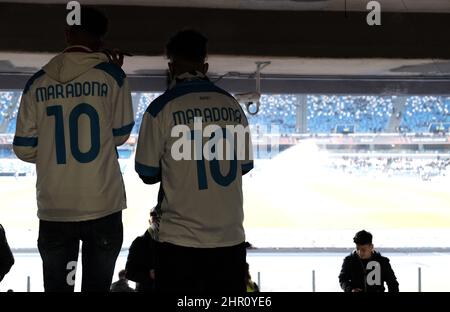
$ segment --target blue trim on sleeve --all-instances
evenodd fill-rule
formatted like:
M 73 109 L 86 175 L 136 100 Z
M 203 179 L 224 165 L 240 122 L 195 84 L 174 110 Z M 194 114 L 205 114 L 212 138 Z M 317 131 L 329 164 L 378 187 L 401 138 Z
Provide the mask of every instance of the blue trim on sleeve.
M 254 164 L 253 161 L 251 162 L 246 164 L 242 164 L 241 167 L 242 171 L 246 173 L 250 171 L 254 168 Z
M 97 65 L 94 68 L 105 71 L 107 73 L 116 80 L 117 83 L 121 88 L 126 77 L 126 75 L 122 69 L 118 66 L 112 63 L 105 62 Z
M 38 144 L 38 138 L 36 137 L 25 137 L 15 136 L 13 141 L 13 145 L 17 146 L 26 147 L 36 147 Z
M 135 122 L 131 122 L 133 123 L 124 126 L 120 128 L 114 129 L 113 130 L 113 136 L 121 136 L 129 134 L 132 130 L 135 124 Z
M 147 109 L 146 112 L 150 113 L 154 117 L 156 117 L 160 111 L 164 108 L 166 104 L 175 99 L 184 95 L 192 93 L 211 92 L 220 93 L 230 97 L 235 98 L 224 90 L 216 86 L 212 82 L 201 80 L 199 81 L 193 81 L 182 83 L 167 91 L 152 102 Z
M 35 81 L 36 80 L 45 74 L 45 71 L 41 69 L 32 76 L 27 82 L 24 88 L 23 93 L 24 94 L 26 94 L 30 89 L 32 85 Z
M 135 161 L 135 171 L 140 175 L 148 177 L 155 177 L 159 175 L 160 173 L 160 168 L 158 167 L 153 167 L 144 165 L 139 163 L 140 162 Z

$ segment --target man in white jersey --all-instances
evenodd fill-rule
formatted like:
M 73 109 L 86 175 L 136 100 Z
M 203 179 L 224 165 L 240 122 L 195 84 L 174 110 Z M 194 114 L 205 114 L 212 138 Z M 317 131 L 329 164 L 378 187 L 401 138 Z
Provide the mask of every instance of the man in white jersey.
M 126 195 L 118 161 L 116 147 L 126 142 L 134 124 L 131 96 L 126 76 L 120 67 L 108 61 L 108 57 L 100 52 L 101 40 L 107 30 L 108 20 L 102 13 L 92 8 L 83 7 L 81 11 L 81 25 L 66 27 L 67 48 L 55 57 L 28 81 L 22 95 L 13 146 L 16 154 L 22 160 L 36 164 L 37 176 L 37 203 L 40 222 L 38 246 L 43 262 L 44 286 L 46 291 L 73 291 L 75 271 L 80 241 L 82 241 L 82 262 L 83 268 L 82 291 L 109 291 L 116 260 L 122 246 L 123 234 L 121 211 L 126 208 Z
M 187 30 L 178 33 L 168 41 L 166 49 L 172 81 L 170 88 L 162 95 L 150 104 L 143 117 L 137 148 L 135 169 L 143 181 L 149 185 L 161 181 L 157 208 L 159 216 L 157 258 L 155 273 L 155 286 L 158 291 L 205 292 L 214 291 L 245 292 L 246 261 L 245 236 L 243 225 L 243 209 L 242 176 L 251 170 L 253 166 L 249 131 L 245 137 L 246 141 L 244 157 L 210 158 L 203 155 L 202 150 L 211 138 L 221 139 L 228 126 L 239 126 L 248 130 L 248 123 L 245 115 L 239 104 L 230 94 L 216 86 L 205 76 L 209 66 L 205 62 L 207 54 L 207 39 L 197 31 Z M 183 131 L 189 144 L 182 148 L 178 148 Z M 203 132 L 210 126 L 217 130 L 207 134 Z M 194 150 L 201 150 L 193 158 Z M 180 153 L 187 157 L 179 159 Z M 192 142 L 193 150 L 188 150 Z

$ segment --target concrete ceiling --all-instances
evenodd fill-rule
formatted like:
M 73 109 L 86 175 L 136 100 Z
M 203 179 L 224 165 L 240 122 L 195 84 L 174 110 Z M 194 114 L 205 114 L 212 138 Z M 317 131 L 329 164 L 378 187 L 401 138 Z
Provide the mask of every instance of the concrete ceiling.
M 163 54 L 166 41 L 174 32 L 184 28 L 193 28 L 201 30 L 209 39 L 209 51 L 211 55 L 275 57 L 360 59 L 373 58 L 400 59 L 450 59 L 450 42 L 444 30 L 450 29 L 450 19 L 448 13 L 402 13 L 390 12 L 382 13 L 382 26 L 368 26 L 366 12 L 351 12 L 345 13 L 333 11 L 292 11 L 236 10 L 201 8 L 117 6 L 100 6 L 110 20 L 110 30 L 105 39 L 105 45 L 112 47 L 119 47 L 136 55 L 159 56 Z M 64 48 L 63 29 L 67 12 L 64 5 L 58 4 L 50 5 L 36 4 L 0 3 L 0 52 L 57 53 Z
M 346 20 L 339 10 L 364 11 L 368 0 L 195 0 L 81 0 L 81 4 L 118 5 L 107 8 L 112 20 L 123 21 L 123 25 L 112 29 L 110 42 L 138 55 L 126 60 L 124 68 L 129 75 L 163 75 L 168 62 L 160 55 L 170 28 L 179 29 L 185 24 L 209 31 L 211 41 L 210 72 L 219 76 L 231 72 L 243 75 L 255 72 L 255 61 L 270 61 L 271 65 L 263 70 L 263 74 L 280 75 L 317 76 L 450 76 L 450 45 L 443 29 L 448 29 L 448 14 L 403 14 L 411 12 L 441 13 L 450 12 L 450 0 L 379 0 L 382 10 L 401 13 L 388 13 L 383 18 L 383 27 L 378 28 L 368 27 L 365 23 L 365 13 L 356 13 Z M 0 36 L 5 39 L 0 41 L 0 73 L 34 73 L 51 59 L 63 46 L 57 20 L 61 7 L 38 5 L 22 6 L 22 3 L 40 3 L 65 4 L 67 0 L 0 0 L 0 4 L 12 1 L 18 5 L 4 5 L 3 16 L 0 9 Z M 322 10 L 335 12 L 283 12 L 274 10 Z M 38 16 L 42 16 L 49 23 L 42 23 Z M 123 6 L 144 5 L 148 7 L 121 7 Z M 159 27 L 169 19 L 168 27 Z M 240 11 L 213 9 L 241 9 Z M 23 27 L 29 23 L 37 27 Z M 200 8 L 187 10 L 183 7 Z M 246 9 L 259 10 L 250 12 Z
M 82 4 L 112 5 L 143 6 L 174 7 L 187 7 L 204 8 L 227 9 L 258 10 L 313 10 L 336 11 L 367 11 L 366 7 L 369 0 L 125 0 L 78 0 Z M 381 5 L 381 9 L 386 12 L 433 12 L 437 13 L 450 12 L 450 0 L 377 0 Z M 62 3 L 66 3 L 69 1 L 61 0 L 0 0 L 0 2 L 29 3 L 45 3 L 49 4 Z

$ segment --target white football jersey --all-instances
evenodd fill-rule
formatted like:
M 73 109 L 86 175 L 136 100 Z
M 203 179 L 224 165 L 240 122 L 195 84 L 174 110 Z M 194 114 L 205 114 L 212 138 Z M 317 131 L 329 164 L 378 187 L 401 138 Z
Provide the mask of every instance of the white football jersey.
M 227 126 L 240 126 L 244 128 L 248 126 L 248 121 L 240 105 L 230 94 L 216 86 L 200 72 L 184 74 L 176 78 L 176 84 L 151 103 L 143 116 L 136 153 L 135 169 L 141 177 L 161 177 L 161 183 L 157 209 L 159 213 L 158 240 L 182 246 L 202 248 L 223 247 L 236 245 L 245 241 L 242 185 L 242 176 L 253 168 L 250 134 L 246 136 L 245 152 L 243 157 L 228 157 L 224 152 L 222 158 L 205 156 L 212 138 L 224 140 Z M 212 126 L 218 132 L 210 132 Z M 182 147 L 181 142 L 190 142 Z M 228 144 L 236 147 L 236 142 Z
M 108 62 L 107 57 L 101 53 L 93 53 L 83 47 L 74 47 L 55 57 L 29 80 L 22 94 L 13 146 L 16 154 L 22 160 L 36 164 L 38 217 L 42 220 L 53 221 L 84 221 L 103 217 L 126 208 L 126 195 L 118 161 L 116 146 L 123 144 L 128 138 L 134 124 L 134 119 L 130 92 L 126 76 L 120 67 Z

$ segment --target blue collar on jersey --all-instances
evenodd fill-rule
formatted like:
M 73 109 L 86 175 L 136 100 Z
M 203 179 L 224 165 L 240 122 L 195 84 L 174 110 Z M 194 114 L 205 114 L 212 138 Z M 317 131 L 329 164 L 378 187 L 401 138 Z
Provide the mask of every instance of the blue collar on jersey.
M 186 72 L 175 77 L 171 82 L 169 86 L 169 89 L 171 89 L 177 85 L 181 83 L 198 80 L 209 81 L 208 77 L 202 73 L 198 71 L 193 71 L 189 72 Z

